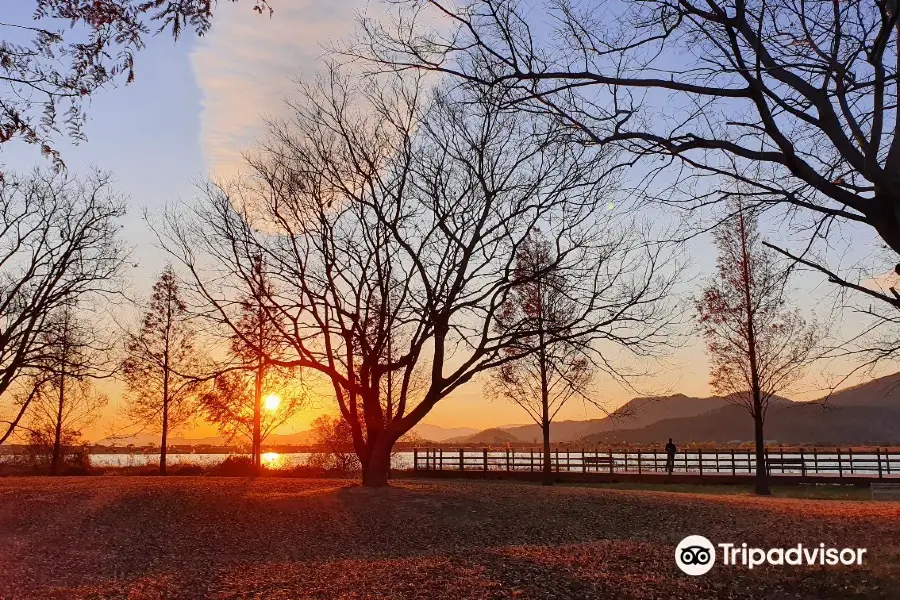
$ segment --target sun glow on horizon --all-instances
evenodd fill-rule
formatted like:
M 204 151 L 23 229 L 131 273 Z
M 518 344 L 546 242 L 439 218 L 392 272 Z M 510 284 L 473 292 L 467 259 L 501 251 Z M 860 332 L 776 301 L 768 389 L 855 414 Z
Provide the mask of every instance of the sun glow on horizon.
M 280 405 L 281 401 L 280 397 L 275 394 L 268 394 L 263 400 L 263 405 L 266 410 L 272 412 L 276 411 Z

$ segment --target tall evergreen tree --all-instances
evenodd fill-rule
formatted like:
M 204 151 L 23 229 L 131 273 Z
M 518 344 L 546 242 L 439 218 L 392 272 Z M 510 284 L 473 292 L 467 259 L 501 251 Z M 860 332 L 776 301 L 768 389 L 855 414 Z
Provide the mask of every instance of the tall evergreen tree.
M 189 314 L 172 267 L 167 266 L 154 286 L 150 300 L 138 331 L 128 335 L 123 371 L 128 388 L 128 413 L 140 423 L 158 425 L 161 433 L 159 474 L 166 474 L 167 439 L 170 429 L 188 419 L 194 412 L 193 396 L 199 383 L 190 374 L 196 371 L 198 361 L 194 344 L 196 333 L 189 323 Z

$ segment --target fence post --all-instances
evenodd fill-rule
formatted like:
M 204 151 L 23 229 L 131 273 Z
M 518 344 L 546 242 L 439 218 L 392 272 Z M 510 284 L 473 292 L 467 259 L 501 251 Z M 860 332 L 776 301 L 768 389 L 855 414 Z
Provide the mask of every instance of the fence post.
M 627 472 L 628 468 L 628 451 L 626 447 L 623 457 L 624 455 L 624 465 L 623 470 Z
M 487 472 L 488 470 L 488 453 L 487 449 L 483 449 L 483 459 L 484 471 Z
M 443 450 L 442 447 L 439 451 L 439 470 L 443 471 Z
M 850 473 L 852 475 L 854 474 L 853 453 L 852 447 L 851 446 L 848 450 L 849 455 Z
M 418 449 L 414 448 L 414 457 L 413 471 L 416 472 L 418 471 Z
M 463 449 L 459 449 L 459 465 L 460 471 L 464 471 L 464 451 Z
M 684 450 L 684 455 L 685 473 L 688 473 L 689 469 L 688 458 L 688 454 L 687 450 Z M 674 457 L 673 459 L 673 472 L 674 470 Z
M 510 449 L 508 446 L 506 449 L 506 471 L 511 471 L 510 464 Z
M 880 448 L 876 448 L 877 455 L 878 469 L 878 474 L 879 480 L 883 478 L 882 470 L 881 457 Z
M 637 452 L 638 473 L 638 475 L 642 474 L 641 455 L 641 451 L 639 448 Z
M 530 469 L 532 473 L 534 470 L 534 462 L 533 449 L 529 449 L 529 457 Z
M 587 464 L 585 461 L 585 450 L 583 447 L 581 451 L 582 471 L 586 473 L 587 471 Z
M 843 478 L 843 474 L 842 461 L 840 448 L 838 448 L 837 451 L 837 458 L 839 473 L 839 478 Z
M 612 453 L 611 448 L 608 449 L 609 467 L 609 473 L 612 474 L 614 470 L 613 465 Z
M 702 478 L 703 472 L 703 460 L 702 449 L 698 449 L 698 461 L 699 473 Z
M 817 448 L 813 448 L 813 452 L 814 470 L 816 475 L 818 475 L 819 471 L 818 460 L 817 452 Z
M 733 448 L 731 450 L 731 459 L 732 475 L 735 476 L 736 474 L 735 456 L 735 452 Z
M 891 454 L 888 448 L 885 453 L 886 463 L 887 475 L 891 475 Z

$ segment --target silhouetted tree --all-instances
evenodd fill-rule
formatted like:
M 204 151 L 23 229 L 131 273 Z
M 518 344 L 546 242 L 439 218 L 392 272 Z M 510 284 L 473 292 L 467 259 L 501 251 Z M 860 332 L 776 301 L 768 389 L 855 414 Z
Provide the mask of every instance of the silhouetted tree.
M 798 310 L 790 308 L 787 297 L 787 287 L 790 271 L 779 264 L 772 250 L 762 245 L 757 226 L 757 218 L 738 203 L 733 215 L 716 230 L 715 239 L 718 250 L 717 277 L 712 279 L 697 302 L 701 330 L 707 342 L 712 369 L 710 383 L 715 391 L 725 396 L 728 401 L 747 409 L 753 419 L 756 450 L 756 494 L 766 495 L 770 494 L 765 457 L 764 423 L 770 401 L 775 395 L 786 390 L 800 378 L 812 358 L 821 337 L 817 326 L 808 325 Z
M 86 179 L 36 172 L 28 176 L 9 175 L 0 182 L 0 397 L 15 399 L 10 416 L 3 419 L 4 429 L 0 431 L 0 444 L 4 443 L 16 430 L 40 386 L 35 389 L 35 383 L 45 381 L 52 372 L 57 350 L 53 342 L 57 339 L 58 319 L 61 312 L 80 303 L 98 305 L 117 291 L 125 255 L 118 234 L 118 220 L 124 213 L 123 203 L 110 192 L 108 176 L 98 173 Z
M 573 397 L 587 398 L 586 392 L 594 373 L 590 341 L 571 337 L 567 331 L 559 340 L 559 324 L 568 322 L 572 312 L 577 310 L 578 302 L 572 299 L 572 293 L 578 294 L 578 285 L 555 269 L 554 249 L 546 238 L 537 233 L 525 239 L 516 256 L 515 278 L 524 283 L 512 287 L 508 298 L 498 312 L 494 327 L 500 332 L 526 324 L 533 333 L 526 337 L 521 337 L 504 349 L 504 354 L 511 359 L 491 372 L 490 391 L 521 406 L 541 428 L 543 437 L 543 485 L 553 485 L 550 433 L 551 422 L 562 407 Z
M 122 368 L 129 392 L 127 398 L 129 415 L 142 424 L 159 426 L 161 434 L 159 473 L 166 474 L 167 441 L 170 428 L 183 423 L 195 412 L 194 396 L 199 382 L 195 376 L 199 363 L 194 345 L 196 333 L 189 321 L 190 315 L 181 294 L 174 270 L 167 265 L 154 287 L 138 332 L 128 334 L 125 347 L 126 356 Z
M 230 441 L 238 435 L 247 437 L 251 447 L 251 458 L 256 470 L 261 469 L 261 444 L 273 430 L 284 423 L 305 406 L 308 397 L 301 380 L 299 370 L 273 364 L 272 360 L 281 356 L 282 339 L 278 328 L 272 321 L 281 317 L 271 305 L 272 289 L 261 257 L 256 257 L 251 263 L 247 280 L 248 291 L 244 293 L 239 302 L 240 311 L 235 330 L 230 331 L 230 359 L 225 371 L 216 377 L 211 388 L 200 396 L 201 404 L 210 419 Z M 280 400 L 277 407 L 264 407 L 264 398 L 275 394 Z
M 662 203 L 698 208 L 731 198 L 735 184 L 743 186 L 742 198 L 747 208 L 776 209 L 792 226 L 797 249 L 779 245 L 778 252 L 823 274 L 830 282 L 886 304 L 881 319 L 900 325 L 900 295 L 892 285 L 870 286 L 862 280 L 882 273 L 858 273 L 830 263 L 828 250 L 844 236 L 844 229 L 862 225 L 888 246 L 891 264 L 900 262 L 900 137 L 897 133 L 899 6 L 896 1 L 795 2 L 791 0 L 636 0 L 598 5 L 594 0 L 549 0 L 537 3 L 514 0 L 478 0 L 459 2 L 406 0 L 408 10 L 392 21 L 364 20 L 363 35 L 350 54 L 374 60 L 381 69 L 440 71 L 475 85 L 505 89 L 519 109 L 547 114 L 570 126 L 573 143 L 619 147 L 631 156 L 645 193 Z M 895 353 L 900 347 L 895 339 L 872 349 L 881 356 Z
M 168 31 L 177 39 L 186 26 L 202 36 L 210 27 L 216 2 L 208 0 L 110 0 L 96 1 L 74 0 L 17 0 L 17 4 L 33 7 L 33 20 L 15 23 L 7 16 L 0 25 L 0 74 L 0 144 L 15 138 L 40 146 L 42 152 L 61 164 L 61 158 L 54 146 L 53 138 L 62 126 L 76 140 L 83 139 L 82 127 L 86 118 L 83 109 L 92 94 L 118 80 L 130 83 L 134 78 L 134 54 L 144 48 L 147 37 Z M 250 0 L 257 12 L 271 11 L 266 0 Z
M 342 418 L 329 415 L 321 415 L 312 422 L 312 430 L 315 446 L 322 452 L 311 455 L 309 462 L 310 466 L 339 470 L 342 473 L 352 473 L 360 470 L 360 462 L 354 447 L 352 427 Z
M 255 386 L 256 372 L 243 370 L 226 372 L 215 377 L 208 389 L 199 394 L 199 402 L 208 420 L 215 425 L 228 442 L 244 438 L 250 443 L 252 464 L 257 472 L 261 469 L 261 445 L 273 431 L 293 417 L 308 404 L 307 392 L 288 370 L 272 367 L 266 369 L 259 387 Z M 267 398 L 277 399 L 277 402 L 266 402 Z
M 76 443 L 81 434 L 81 429 L 95 421 L 108 401 L 106 396 L 95 392 L 92 379 L 110 376 L 108 352 L 110 348 L 96 335 L 96 327 L 87 328 L 75 314 L 75 307 L 68 305 L 59 309 L 52 317 L 53 324 L 44 335 L 47 348 L 47 356 L 42 369 L 34 376 L 33 385 L 37 387 L 35 396 L 29 411 L 29 428 L 32 438 L 46 439 L 49 443 L 50 457 L 49 471 L 52 476 L 59 473 L 66 447 Z
M 226 187 L 209 186 L 207 199 L 190 217 L 174 214 L 167 219 L 164 243 L 195 278 L 191 287 L 213 308 L 207 316 L 221 325 L 237 328 L 233 299 L 256 255 L 264 256 L 276 289 L 272 304 L 281 315 L 280 331 L 289 355 L 273 361 L 323 376 L 331 385 L 343 419 L 349 424 L 366 486 L 386 485 L 392 447 L 441 400 L 484 371 L 513 360 L 504 349 L 535 333 L 527 322 L 512 324 L 500 334 L 493 325 L 512 288 L 525 283 L 515 277 L 515 255 L 532 230 L 546 223 L 557 249 L 552 267 L 560 273 L 598 267 L 596 277 L 578 276 L 585 286 L 565 323 L 556 323 L 548 335 L 577 338 L 615 336 L 634 349 L 654 346 L 668 317 L 663 307 L 671 279 L 659 273 L 666 252 L 615 230 L 605 207 L 614 192 L 604 153 L 595 149 L 573 149 L 553 123 L 505 110 L 503 95 L 470 94 L 462 88 L 428 95 L 418 79 L 350 80 L 333 70 L 315 88 L 306 88 L 289 121 L 273 124 L 268 142 L 251 160 L 252 178 Z M 609 328 L 609 315 L 631 313 L 631 319 Z

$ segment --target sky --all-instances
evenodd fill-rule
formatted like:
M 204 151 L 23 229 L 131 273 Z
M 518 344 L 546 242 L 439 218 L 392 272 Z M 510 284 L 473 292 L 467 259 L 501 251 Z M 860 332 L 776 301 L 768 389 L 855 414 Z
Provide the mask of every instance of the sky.
M 177 43 L 166 35 L 150 39 L 147 48 L 138 54 L 134 84 L 98 92 L 88 108 L 87 142 L 76 145 L 60 140 L 59 147 L 70 170 L 78 174 L 97 166 L 114 174 L 116 188 L 129 200 L 123 235 L 132 250 L 133 265 L 130 275 L 134 295 L 145 296 L 167 259 L 155 245 L 141 214 L 159 214 L 170 202 L 192 202 L 197 185 L 211 177 L 229 177 L 240 167 L 241 155 L 261 134 L 262 116 L 277 116 L 299 77 L 314 77 L 324 53 L 323 46 L 340 42 L 354 30 L 356 12 L 383 10 L 377 2 L 294 0 L 277 3 L 274 17 L 253 13 L 250 3 L 220 2 L 212 31 L 202 39 L 187 35 Z M 483 399 L 481 382 L 474 382 L 441 402 L 424 421 L 445 427 L 485 427 L 528 422 L 527 416 L 515 405 Z M 706 357 L 701 343 L 695 338 L 664 362 L 652 366 L 655 376 L 638 384 L 639 392 L 648 394 L 681 393 L 697 396 L 710 395 Z M 0 161 L 8 168 L 26 170 L 45 163 L 34 147 L 12 142 L 0 149 Z M 100 421 L 87 432 L 89 438 L 103 437 L 121 423 L 121 384 L 106 384 L 112 401 Z M 691 285 L 713 269 L 710 238 L 702 236 L 689 245 Z M 607 380 L 599 380 L 595 395 L 610 411 L 637 394 Z M 602 418 L 603 411 L 588 404 L 572 403 L 561 412 L 558 419 Z M 30 2 L 17 2 L 15 7 L 4 6 L 4 19 L 24 21 L 33 9 Z M 280 431 L 284 433 L 306 429 L 316 412 L 308 411 Z M 206 425 L 183 434 L 197 436 L 213 433 Z M 811 279 L 800 283 L 801 289 L 812 290 L 820 283 Z M 329 408 L 326 400 L 318 410 Z

